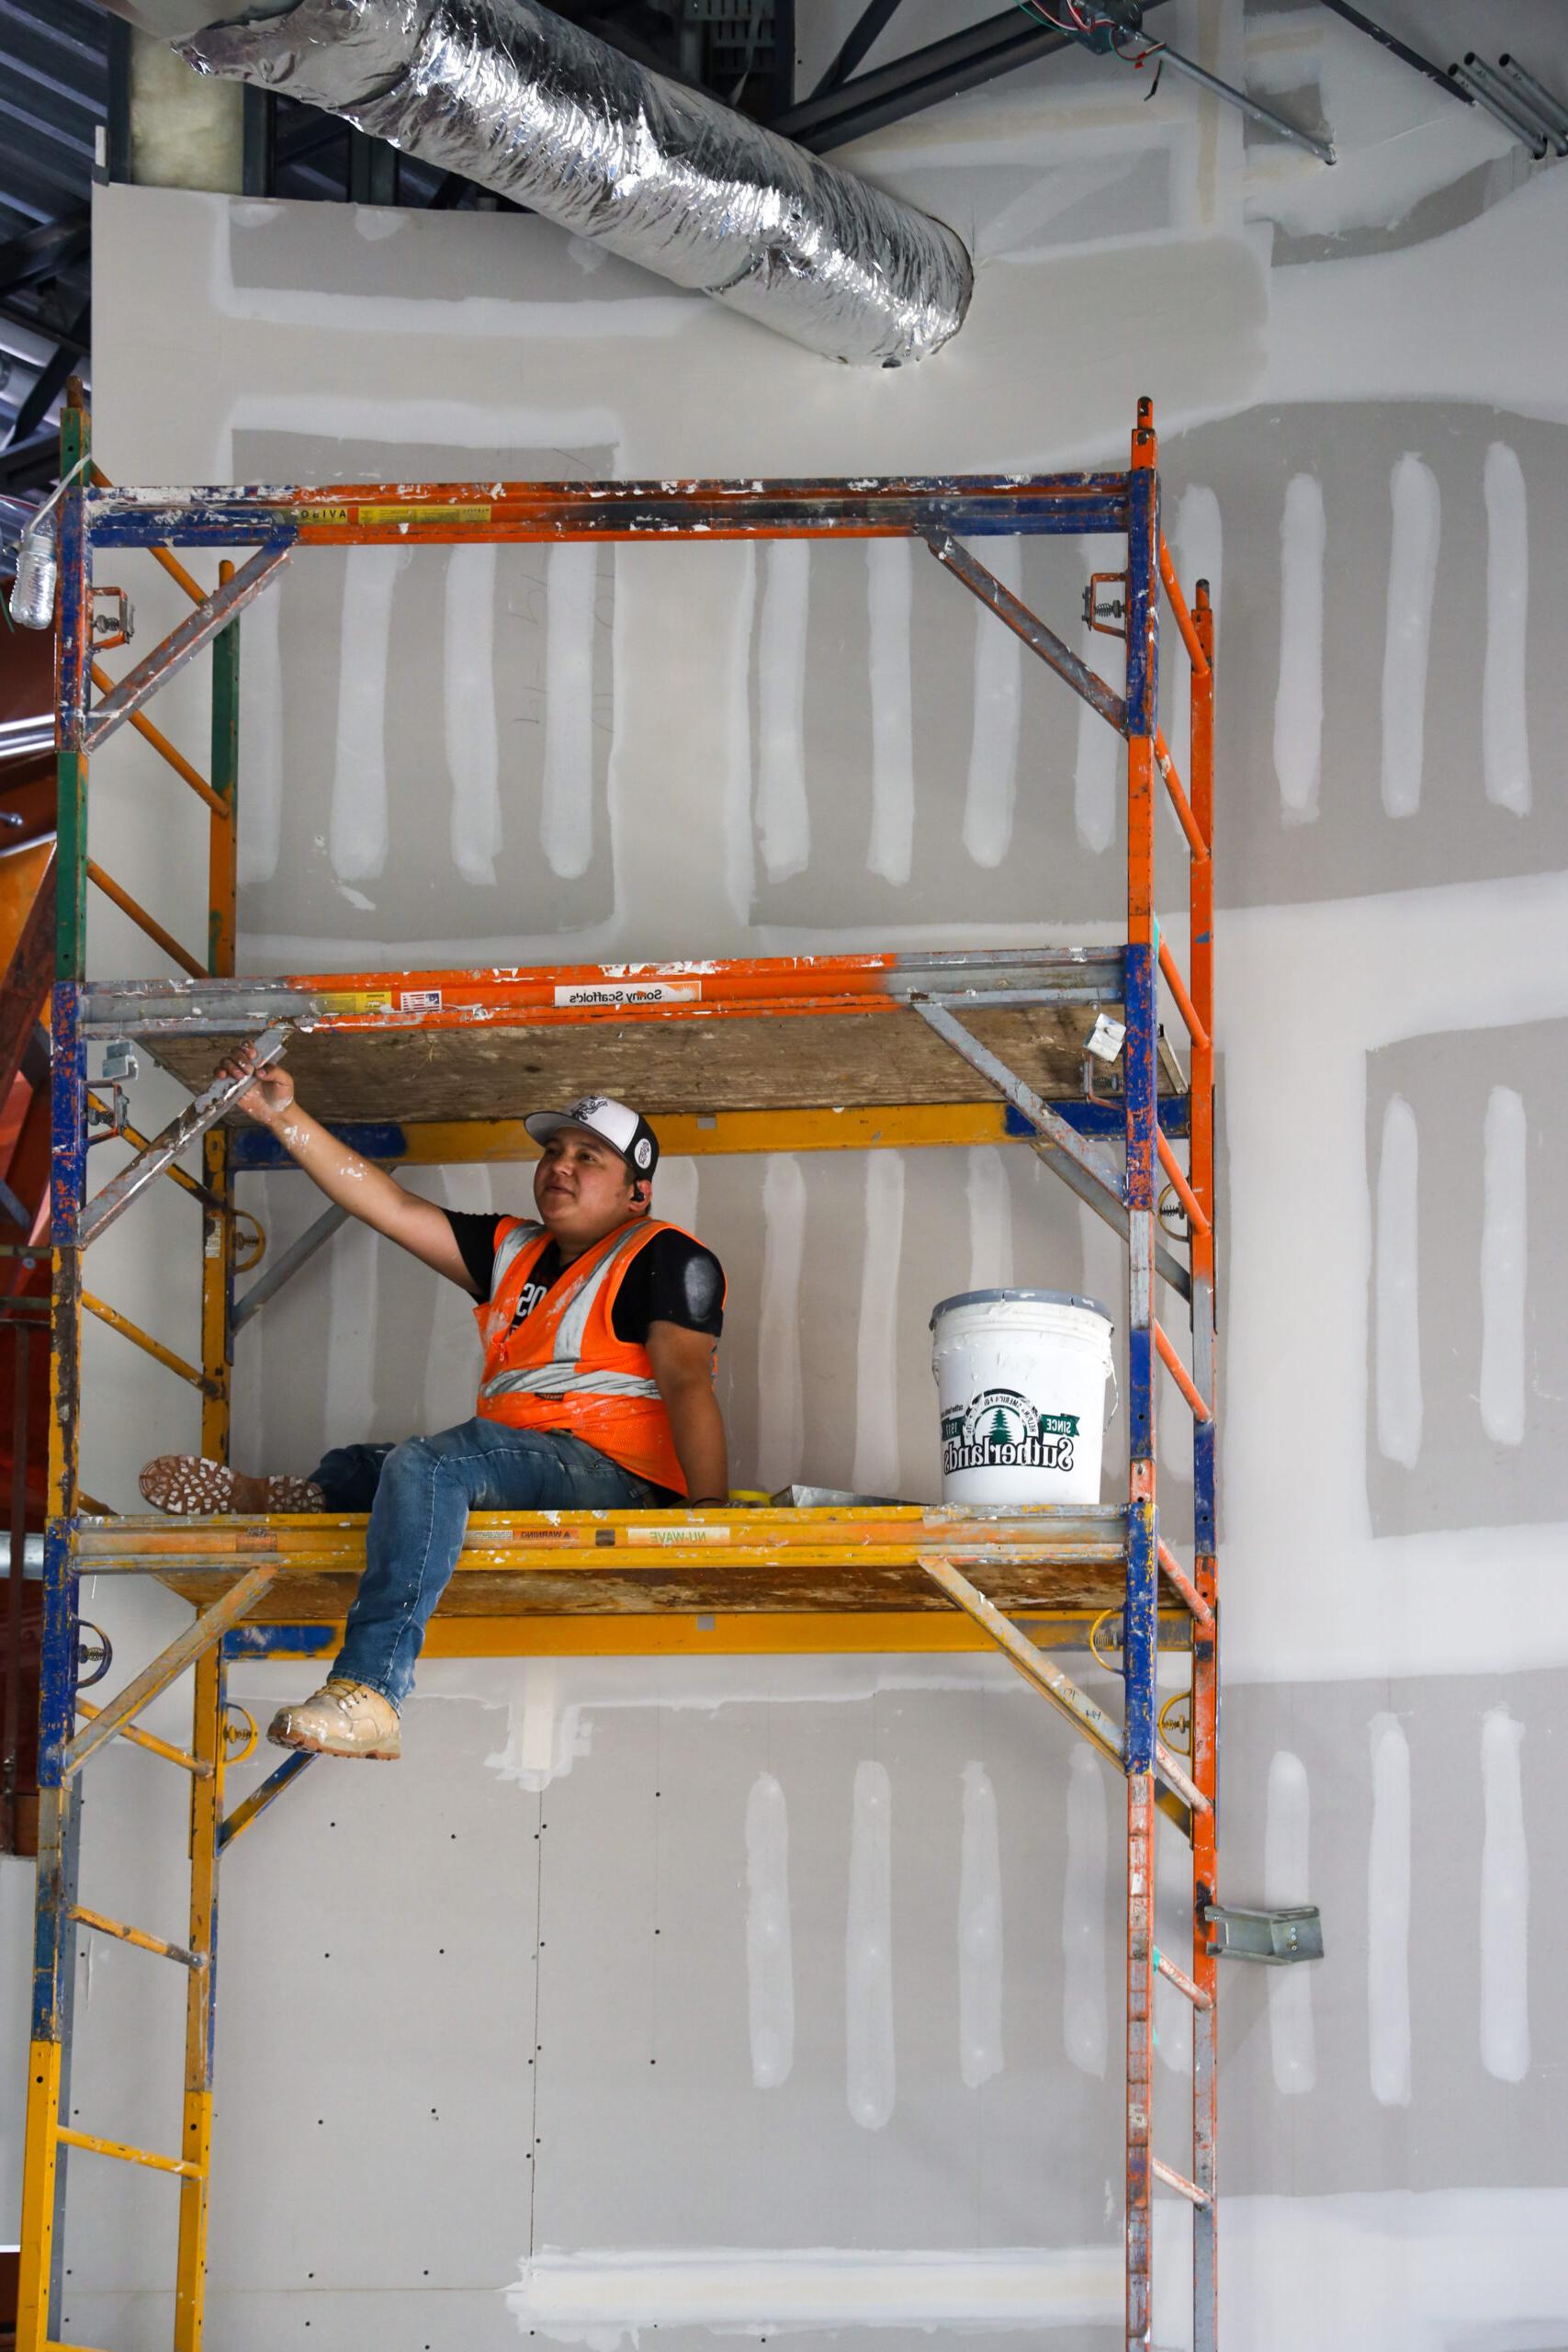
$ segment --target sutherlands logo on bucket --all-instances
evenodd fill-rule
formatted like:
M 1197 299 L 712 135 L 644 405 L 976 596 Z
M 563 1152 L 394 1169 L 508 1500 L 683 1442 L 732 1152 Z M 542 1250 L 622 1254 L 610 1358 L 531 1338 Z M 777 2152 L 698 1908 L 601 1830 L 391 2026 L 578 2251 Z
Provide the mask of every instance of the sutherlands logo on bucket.
M 1071 1472 L 1074 1461 L 1074 1445 L 1080 1430 L 1078 1415 L 1042 1413 L 1025 1396 L 1010 1388 L 991 1388 L 973 1397 L 968 1406 L 943 1413 L 942 1419 L 944 1472 L 992 1467 L 1040 1468 Z

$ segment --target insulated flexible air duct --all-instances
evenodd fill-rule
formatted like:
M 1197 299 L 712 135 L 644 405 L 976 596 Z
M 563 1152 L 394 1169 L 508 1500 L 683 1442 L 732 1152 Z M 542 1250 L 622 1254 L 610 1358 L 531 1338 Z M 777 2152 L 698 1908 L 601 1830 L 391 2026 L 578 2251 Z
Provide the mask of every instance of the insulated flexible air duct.
M 533 0 L 299 0 L 286 15 L 210 26 L 178 45 L 197 70 L 262 85 L 325 109 L 429 164 L 461 175 L 683 287 L 700 290 L 820 354 L 849 362 L 896 365 L 932 354 L 961 326 L 973 286 L 969 257 L 959 237 L 941 223 L 777 137 L 710 96 L 659 76 Z

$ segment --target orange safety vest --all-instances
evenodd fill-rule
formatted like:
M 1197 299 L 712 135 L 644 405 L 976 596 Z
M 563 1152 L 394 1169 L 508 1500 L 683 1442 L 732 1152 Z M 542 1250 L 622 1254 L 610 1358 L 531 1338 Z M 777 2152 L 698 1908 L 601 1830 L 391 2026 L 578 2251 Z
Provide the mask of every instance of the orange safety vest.
M 658 1232 L 684 1229 L 643 1217 L 615 1228 L 570 1264 L 521 1324 L 513 1327 L 525 1287 L 552 1238 L 543 1226 L 519 1218 L 502 1218 L 497 1229 L 490 1299 L 474 1309 L 485 1353 L 477 1408 L 479 1416 L 514 1426 L 571 1433 L 642 1478 L 680 1494 L 688 1490 L 647 1348 L 620 1340 L 614 1329 L 613 1310 L 621 1283 L 635 1256 Z

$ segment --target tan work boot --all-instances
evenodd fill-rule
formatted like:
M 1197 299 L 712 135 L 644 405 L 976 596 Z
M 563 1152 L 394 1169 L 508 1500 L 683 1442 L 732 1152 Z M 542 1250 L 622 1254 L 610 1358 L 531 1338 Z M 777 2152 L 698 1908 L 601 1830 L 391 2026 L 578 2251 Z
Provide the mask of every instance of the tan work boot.
M 400 1727 L 398 1711 L 384 1696 L 367 1684 L 341 1678 L 331 1678 L 322 1688 L 300 1704 L 279 1709 L 268 1729 L 269 1741 L 295 1750 L 367 1759 L 394 1760 L 400 1756 Z

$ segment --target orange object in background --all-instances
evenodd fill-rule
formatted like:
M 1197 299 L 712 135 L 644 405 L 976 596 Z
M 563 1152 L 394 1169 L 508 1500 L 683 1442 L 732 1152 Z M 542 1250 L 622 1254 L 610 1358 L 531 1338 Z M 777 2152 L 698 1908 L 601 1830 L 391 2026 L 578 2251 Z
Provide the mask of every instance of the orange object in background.
M 53 962 L 55 789 L 52 750 L 0 762 L 0 1240 L 11 1253 L 33 1238 L 46 1244 L 51 1163 L 47 1036 L 39 1032 L 47 1016 Z M 11 1526 L 18 1344 L 26 1349 L 25 1522 L 29 1532 L 42 1530 L 46 1508 L 50 1344 L 46 1319 L 33 1315 L 22 1331 L 14 1320 L 0 1322 L 0 1529 Z M 19 1591 L 16 1724 L 7 1720 L 10 1677 L 0 1671 L 0 1762 L 15 1773 L 9 1807 L 0 1788 L 0 1850 L 36 1850 L 36 1736 L 42 1586 L 32 1580 Z M 53 635 L 15 632 L 0 638 L 0 719 L 28 718 L 53 710 Z M 29 1269 L 10 1253 L 0 1259 L 0 1297 L 48 1298 L 50 1284 L 48 1257 Z M 9 2340 L 6 2324 L 15 2311 L 15 2280 L 0 2269 L 0 2346 Z M 0 1572 L 0 1663 L 4 1663 L 13 1615 L 7 1577 Z

